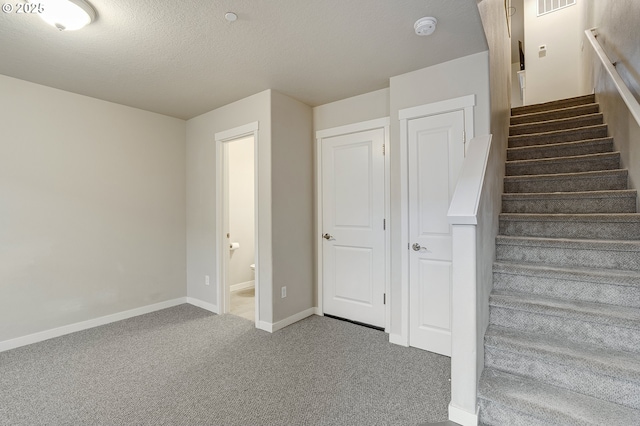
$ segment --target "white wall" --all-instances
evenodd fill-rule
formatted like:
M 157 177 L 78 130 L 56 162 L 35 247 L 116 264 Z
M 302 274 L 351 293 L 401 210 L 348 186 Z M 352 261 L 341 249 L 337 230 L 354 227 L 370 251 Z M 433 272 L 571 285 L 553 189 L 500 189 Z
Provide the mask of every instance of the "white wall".
M 390 162 L 391 194 L 391 295 L 391 333 L 399 336 L 402 316 L 401 307 L 401 266 L 400 252 L 407 249 L 402 247 L 400 229 L 400 206 L 403 201 L 400 197 L 400 159 L 398 154 L 400 150 L 400 131 L 398 117 L 399 110 L 407 108 L 473 94 L 476 96 L 476 105 L 474 109 L 474 126 L 476 135 L 488 134 L 490 130 L 489 123 L 490 118 L 489 79 L 489 52 L 482 52 L 395 77 L 390 78 L 390 141 L 392 157 Z
M 640 41 L 638 29 L 640 25 L 640 3 L 636 0 L 599 0 L 588 3 L 585 13 L 585 22 L 584 29 L 597 27 L 598 39 L 607 54 L 612 60 L 617 62 L 616 69 L 636 97 L 640 102 Z M 609 134 L 613 136 L 616 149 L 620 151 L 623 167 L 629 168 L 629 181 L 633 188 L 640 189 L 640 126 L 629 112 L 628 108 L 620 96 L 611 79 L 589 45 L 585 47 L 586 58 L 584 62 L 584 91 L 594 90 L 609 129 Z
M 390 100 L 390 88 L 386 88 L 372 92 L 326 104 L 313 108 L 313 118 L 314 132 L 320 130 L 356 123 L 389 116 Z
M 511 66 L 511 107 L 517 107 L 523 105 L 523 100 L 521 97 L 520 85 L 518 75 L 519 70 L 520 72 L 520 66 L 519 62 L 517 63 L 512 63 Z
M 0 341 L 185 296 L 185 121 L 70 93 L 0 75 L 0 122 L 3 128 L 0 143 L 0 304 Z
M 272 173 L 273 273 L 273 323 L 313 308 L 314 258 L 314 201 L 313 197 L 314 175 L 312 126 L 312 110 L 309 106 L 272 90 L 271 102 L 272 134 L 271 147 Z M 287 286 L 287 298 L 281 298 L 281 290 L 283 286 Z
M 578 0 L 575 5 L 545 15 L 537 16 L 537 0 L 525 0 L 524 5 L 525 54 L 526 74 L 526 104 L 533 104 L 576 96 L 584 94 L 582 87 L 581 78 L 583 17 L 585 0 Z M 546 56 L 539 56 L 539 45 L 546 45 Z
M 254 257 L 255 253 L 254 198 L 254 138 L 250 137 L 228 143 L 229 185 L 228 193 L 229 201 L 229 223 L 230 241 L 239 243 L 241 247 L 230 252 L 228 285 L 243 283 L 253 280 L 253 273 L 250 268 L 251 264 L 255 263 Z
M 258 221 L 260 234 L 258 243 L 260 254 L 259 276 L 260 306 L 260 320 L 270 322 L 272 319 L 272 295 L 271 196 L 271 91 L 267 90 L 186 121 L 187 152 L 186 157 L 187 269 L 187 288 L 188 296 L 217 306 L 216 259 L 216 210 L 215 206 L 216 170 L 216 147 L 214 137 L 215 133 L 231 129 L 254 122 L 259 122 L 257 161 L 259 172 L 259 183 L 258 190 L 260 208 Z M 210 276 L 212 285 L 205 286 L 205 274 Z

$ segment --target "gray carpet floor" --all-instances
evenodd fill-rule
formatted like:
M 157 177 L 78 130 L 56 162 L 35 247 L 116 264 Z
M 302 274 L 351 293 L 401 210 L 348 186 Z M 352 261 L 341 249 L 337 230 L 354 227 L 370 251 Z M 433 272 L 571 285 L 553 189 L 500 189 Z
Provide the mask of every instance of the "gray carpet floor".
M 387 335 L 379 331 L 328 318 L 313 316 L 272 334 L 255 329 L 252 322 L 232 315 L 217 316 L 188 304 L 160 311 L 5 352 L 0 354 L 0 424 L 5 425 L 401 425 L 411 425 L 446 420 L 450 391 L 450 359 L 424 351 L 389 344 Z

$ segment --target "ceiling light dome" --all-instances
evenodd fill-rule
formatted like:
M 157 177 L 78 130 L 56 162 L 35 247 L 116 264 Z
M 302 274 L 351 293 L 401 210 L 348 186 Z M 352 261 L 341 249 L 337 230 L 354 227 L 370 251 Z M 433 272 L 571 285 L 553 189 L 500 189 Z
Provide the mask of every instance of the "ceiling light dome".
M 44 10 L 39 16 L 46 22 L 62 31 L 71 31 L 80 29 L 92 22 L 96 16 L 95 11 L 91 5 L 83 0 L 49 0 L 43 3 Z
M 437 23 L 437 19 L 433 17 L 424 17 L 417 20 L 414 25 L 414 29 L 417 35 L 422 36 L 426 36 L 430 35 L 435 31 Z

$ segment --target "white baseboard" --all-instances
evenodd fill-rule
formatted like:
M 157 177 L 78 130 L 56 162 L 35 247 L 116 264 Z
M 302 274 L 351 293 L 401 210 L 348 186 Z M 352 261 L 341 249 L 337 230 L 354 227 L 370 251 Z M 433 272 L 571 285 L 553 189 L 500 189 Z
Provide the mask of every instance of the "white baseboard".
M 251 280 L 251 281 L 244 282 L 236 284 L 230 286 L 230 291 L 233 292 L 241 290 L 255 287 L 255 280 Z
M 318 308 L 310 308 L 286 318 L 275 323 L 270 323 L 263 321 L 256 322 L 256 328 L 272 333 L 301 320 L 315 314 L 315 310 Z
M 202 301 L 202 300 L 191 297 L 186 297 L 186 303 L 196 306 L 214 313 L 219 314 L 219 310 L 218 305 L 210 304 L 212 303 Z
M 314 308 L 314 314 L 318 316 L 324 316 L 324 314 L 322 310 L 318 307 L 314 307 L 313 310 Z
M 393 344 L 399 345 L 404 347 L 408 347 L 409 345 L 407 339 L 403 336 L 399 334 L 397 334 L 389 333 L 389 342 Z
M 479 417 L 479 408 L 477 408 L 475 414 L 471 413 L 460 408 L 456 407 L 450 403 L 448 407 L 448 419 L 453 422 L 457 423 L 463 426 L 477 426 Z
M 258 329 L 271 333 L 273 332 L 273 324 L 265 321 L 256 321 L 255 325 L 257 329 Z
M 111 323 L 122 320 L 187 303 L 187 297 L 178 298 L 137 308 L 88 320 L 51 329 L 4 341 L 0 341 L 0 352 L 43 341 L 68 334 Z

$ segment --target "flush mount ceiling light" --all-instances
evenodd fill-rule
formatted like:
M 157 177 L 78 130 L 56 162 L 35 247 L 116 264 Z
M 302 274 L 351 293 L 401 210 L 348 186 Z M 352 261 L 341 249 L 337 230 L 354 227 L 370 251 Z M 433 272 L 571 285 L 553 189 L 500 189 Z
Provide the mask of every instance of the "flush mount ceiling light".
M 437 23 L 437 19 L 433 17 L 424 17 L 417 20 L 414 25 L 414 29 L 417 35 L 422 36 L 426 36 L 430 35 L 435 31 Z
M 95 11 L 90 4 L 83 0 L 49 0 L 43 3 L 44 8 L 43 12 L 38 15 L 46 22 L 62 31 L 71 31 L 80 29 L 89 24 L 95 19 L 96 15 Z M 29 1 L 34 2 L 34 0 Z
M 236 14 L 232 12 L 227 12 L 225 15 L 225 19 L 229 22 L 233 22 L 237 20 L 238 18 L 237 14 Z

